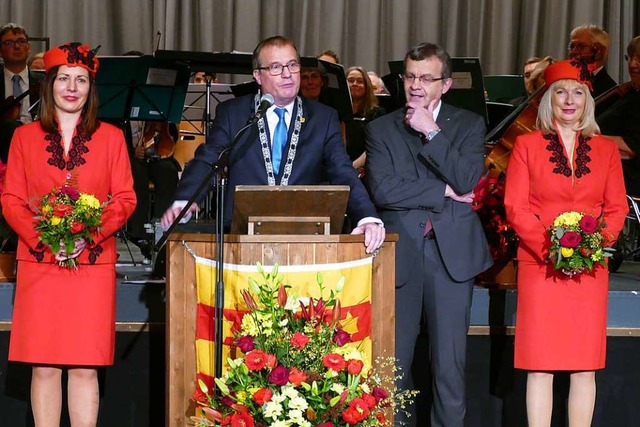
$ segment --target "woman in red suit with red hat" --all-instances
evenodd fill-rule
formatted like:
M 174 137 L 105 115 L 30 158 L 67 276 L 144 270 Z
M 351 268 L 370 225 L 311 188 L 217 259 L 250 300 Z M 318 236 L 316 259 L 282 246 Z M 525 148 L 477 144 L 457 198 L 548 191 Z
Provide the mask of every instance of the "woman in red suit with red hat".
M 31 401 L 36 426 L 59 426 L 62 401 L 61 375 L 63 367 L 68 369 L 68 402 L 71 426 L 96 426 L 99 398 L 97 367 L 112 364 L 114 357 L 115 325 L 116 244 L 114 234 L 126 221 L 133 211 L 136 202 L 127 150 L 122 132 L 118 128 L 96 120 L 98 104 L 94 77 L 99 65 L 94 53 L 79 43 L 70 43 L 50 50 L 45 54 L 46 76 L 42 86 L 40 120 L 18 128 L 14 134 L 9 153 L 5 188 L 1 200 L 4 214 L 9 224 L 19 235 L 17 279 L 9 354 L 9 360 L 32 364 Z M 63 247 L 56 253 L 41 240 L 32 206 L 53 189 L 72 185 L 77 191 L 93 195 L 104 205 L 99 229 L 92 233 L 92 241 L 77 240 L 73 252 L 67 253 Z M 75 269 L 60 267 L 59 262 L 74 258 L 79 266 Z
M 553 371 L 570 371 L 569 425 L 575 427 L 591 425 L 596 393 L 595 371 L 605 367 L 608 284 L 608 269 L 596 263 L 593 270 L 570 276 L 556 269 L 549 259 L 550 239 L 547 230 L 558 215 L 568 211 L 578 211 L 604 220 L 605 246 L 610 246 L 619 235 L 628 209 L 619 152 L 614 142 L 601 136 L 594 118 L 594 102 L 589 90 L 588 71 L 579 61 L 559 61 L 545 70 L 546 92 L 541 100 L 537 122 L 538 130 L 517 138 L 507 168 L 505 204 L 508 219 L 520 238 L 518 253 L 518 294 L 515 343 L 515 367 L 529 371 L 527 382 L 527 413 L 530 427 L 550 426 L 553 401 Z

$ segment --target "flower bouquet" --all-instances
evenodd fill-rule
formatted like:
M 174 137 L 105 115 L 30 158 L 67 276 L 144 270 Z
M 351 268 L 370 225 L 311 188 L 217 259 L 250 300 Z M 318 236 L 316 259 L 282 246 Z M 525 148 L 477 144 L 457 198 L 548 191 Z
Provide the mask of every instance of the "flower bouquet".
M 574 211 L 569 211 L 561 214 L 556 218 L 548 231 L 551 239 L 549 258 L 554 263 L 554 268 L 571 277 L 586 271 L 592 271 L 596 264 L 606 266 L 605 258 L 610 257 L 615 250 L 610 247 L 603 247 L 604 238 L 602 232 L 606 225 L 602 220 L 586 214 Z
M 374 370 L 362 352 L 349 344 L 350 336 L 343 328 L 340 321 L 341 305 L 334 292 L 330 292 L 327 299 L 298 298 L 277 274 L 277 265 L 270 274 L 265 274 L 259 264 L 258 268 L 264 280 L 263 285 L 250 278 L 249 283 L 252 292 L 242 291 L 243 298 L 249 310 L 243 315 L 240 329 L 234 333 L 235 344 L 244 355 L 235 359 L 227 359 L 227 373 L 214 381 L 219 393 L 213 393 L 201 379 L 193 398 L 199 406 L 199 413 L 190 419 L 198 426 L 279 427 L 292 426 L 315 427 L 360 426 L 379 426 L 390 425 L 386 415 L 400 410 L 410 403 L 417 391 L 395 391 L 395 382 L 399 375 L 392 357 L 378 363 L 377 369 L 391 375 L 382 375 Z M 322 276 L 318 275 L 317 281 L 323 296 Z M 344 278 L 335 287 L 337 293 L 341 292 Z
M 39 204 L 35 208 L 37 213 L 36 220 L 36 230 L 40 231 L 40 241 L 49 246 L 55 255 L 63 246 L 68 254 L 73 253 L 76 240 L 84 239 L 88 242 L 92 241 L 92 234 L 100 227 L 103 207 L 97 198 L 90 194 L 82 193 L 70 186 L 66 185 L 53 189 L 41 199 Z M 77 261 L 74 257 L 58 262 L 61 267 L 73 269 L 77 267 Z

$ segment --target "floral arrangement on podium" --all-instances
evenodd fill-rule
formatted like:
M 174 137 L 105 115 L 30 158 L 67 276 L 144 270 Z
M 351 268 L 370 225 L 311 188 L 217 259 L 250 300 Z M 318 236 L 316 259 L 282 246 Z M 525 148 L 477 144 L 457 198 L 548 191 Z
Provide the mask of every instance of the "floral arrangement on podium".
M 343 289 L 344 277 L 325 300 L 322 275 L 317 275 L 321 298 L 298 298 L 289 285 L 282 285 L 276 265 L 271 273 L 265 273 L 259 264 L 258 269 L 264 280 L 263 285 L 249 278 L 250 291 L 243 291 L 242 295 L 249 311 L 243 315 L 240 329 L 234 333 L 235 344 L 244 355 L 235 359 L 227 359 L 228 369 L 222 377 L 214 380 L 219 393 L 214 393 L 200 380 L 193 398 L 200 407 L 193 420 L 196 426 L 268 427 L 300 426 L 304 427 L 377 426 L 390 425 L 388 414 L 396 413 L 410 403 L 417 392 L 395 390 L 395 382 L 401 374 L 396 368 L 394 358 L 382 358 L 374 369 L 360 350 L 349 344 L 350 336 L 341 325 L 340 317 L 341 305 L 337 295 Z
M 606 225 L 603 220 L 580 212 L 569 211 L 561 214 L 554 220 L 553 224 L 548 230 L 551 242 L 549 257 L 555 268 L 564 274 L 572 277 L 585 271 L 592 271 L 594 267 L 599 264 L 606 268 L 605 258 L 612 256 L 615 249 L 602 246 L 605 240 L 602 231 Z

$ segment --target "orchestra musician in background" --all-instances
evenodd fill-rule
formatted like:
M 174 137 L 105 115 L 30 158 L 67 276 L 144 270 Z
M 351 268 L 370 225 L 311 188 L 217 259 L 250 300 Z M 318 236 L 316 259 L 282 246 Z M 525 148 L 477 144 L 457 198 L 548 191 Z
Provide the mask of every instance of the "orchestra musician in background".
M 591 94 L 594 99 L 608 90 L 616 86 L 616 82 L 608 73 L 605 66 L 607 60 L 610 43 L 610 37 L 604 29 L 598 26 L 591 24 L 585 24 L 574 28 L 571 32 L 570 37 L 571 39 L 568 48 L 569 55 L 571 59 L 579 60 L 589 65 L 590 70 L 592 70 L 591 87 Z
M 603 134 L 617 143 L 622 159 L 622 164 L 627 194 L 640 198 L 640 158 L 638 154 L 640 150 L 640 35 L 631 40 L 627 47 L 625 58 L 631 80 L 618 88 L 618 100 L 605 111 L 595 118 Z
M 224 149 L 230 145 L 234 136 L 254 115 L 262 102 L 261 95 L 270 94 L 273 98 L 273 103 L 259 120 L 241 136 L 229 159 L 229 190 L 226 195 L 225 206 L 225 228 L 230 226 L 235 186 L 240 185 L 316 185 L 327 181 L 335 185 L 349 185 L 350 189 L 347 211 L 352 221 L 358 224 L 351 234 L 364 234 L 366 251 L 371 254 L 382 245 L 385 235 L 384 227 L 344 148 L 337 111 L 317 102 L 298 96 L 300 87 L 300 57 L 292 40 L 279 36 L 274 36 L 260 42 L 253 52 L 253 75 L 261 89 L 260 94 L 243 96 L 223 102 L 217 106 L 211 134 L 205 144 L 201 145 L 196 152 L 195 157 L 186 167 L 176 192 L 174 204 L 163 215 L 162 224 L 165 229 L 171 225 Z M 189 207 L 189 212 L 194 213 L 198 209 L 195 204 Z
M 37 85 L 43 79 L 41 74 L 31 72 L 27 66 L 30 50 L 29 38 L 25 28 L 15 23 L 8 23 L 0 28 L 0 53 L 5 65 L 0 66 L 2 77 L 0 81 L 0 95 L 3 101 L 0 105 L 0 160 L 6 164 L 11 138 L 16 127 L 22 124 L 30 123 L 35 117 L 37 112 L 36 107 L 29 113 L 29 109 L 39 100 L 39 89 Z

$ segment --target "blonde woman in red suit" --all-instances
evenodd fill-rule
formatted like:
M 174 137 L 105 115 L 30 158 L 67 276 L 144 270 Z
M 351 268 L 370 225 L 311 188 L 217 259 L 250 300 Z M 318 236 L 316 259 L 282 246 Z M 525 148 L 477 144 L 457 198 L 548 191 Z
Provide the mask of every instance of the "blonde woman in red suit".
M 589 90 L 588 73 L 584 64 L 571 60 L 551 64 L 545 71 L 545 83 L 548 88 L 541 101 L 537 121 L 538 130 L 517 138 L 509 162 L 507 173 L 505 204 L 508 218 L 520 238 L 517 311 L 515 345 L 515 367 L 529 371 L 527 382 L 527 413 L 530 427 L 550 426 L 553 400 L 553 377 L 555 371 L 570 371 L 569 422 L 570 427 L 590 426 L 596 397 L 595 371 L 605 367 L 608 283 L 609 279 L 607 268 L 597 264 L 592 272 L 585 272 L 571 277 L 555 270 L 548 258 L 550 242 L 547 230 L 557 216 L 565 211 L 577 211 L 603 218 L 606 225 L 604 232 L 608 245 L 612 244 L 621 230 L 628 210 L 619 152 L 614 142 L 601 136 L 594 118 L 594 102 Z
M 126 221 L 134 209 L 136 202 L 128 156 L 123 133 L 117 128 L 96 120 L 98 104 L 94 77 L 98 67 L 98 60 L 88 47 L 75 42 L 49 50 L 45 55 L 46 75 L 43 86 L 40 120 L 18 128 L 13 137 L 9 155 L 5 189 L 2 198 L 3 212 L 9 224 L 19 234 L 17 279 L 9 353 L 9 360 L 32 364 L 31 403 L 36 427 L 60 426 L 62 400 L 62 369 L 68 369 L 68 403 L 71 426 L 96 426 L 99 398 L 97 367 L 113 364 L 115 331 L 116 244 L 114 234 Z M 40 241 L 31 205 L 53 189 L 69 182 L 80 192 L 92 194 L 103 203 L 108 202 L 103 211 L 101 228 L 93 235 L 93 242 L 77 241 L 73 253 L 66 253 L 63 247 L 57 254 Z M 74 258 L 80 263 L 76 270 L 59 267 L 57 261 Z

